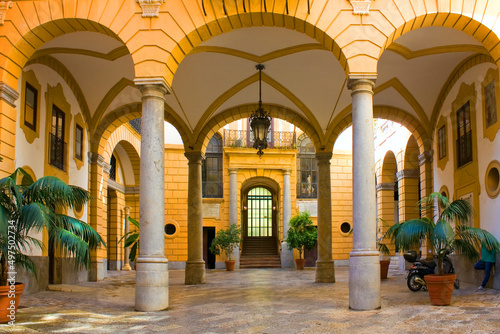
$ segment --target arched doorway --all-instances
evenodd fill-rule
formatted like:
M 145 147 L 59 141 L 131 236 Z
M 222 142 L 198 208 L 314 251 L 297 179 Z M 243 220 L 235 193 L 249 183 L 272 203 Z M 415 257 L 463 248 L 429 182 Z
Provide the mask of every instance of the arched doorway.
M 277 192 L 263 185 L 254 185 L 244 190 L 242 198 L 242 229 L 243 243 L 242 254 L 240 260 L 240 268 L 264 268 L 281 267 L 281 263 L 278 251 Z
M 246 198 L 246 203 L 245 207 L 247 208 L 246 222 L 244 232 L 244 237 L 257 238 L 263 238 L 274 237 L 276 236 L 275 225 L 275 219 L 273 209 L 273 195 L 269 189 L 262 187 L 254 187 L 248 191 Z

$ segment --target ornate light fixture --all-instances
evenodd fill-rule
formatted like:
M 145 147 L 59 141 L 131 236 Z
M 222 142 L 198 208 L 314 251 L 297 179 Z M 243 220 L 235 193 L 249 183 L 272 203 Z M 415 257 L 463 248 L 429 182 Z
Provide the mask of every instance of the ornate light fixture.
M 261 73 L 265 65 L 259 64 L 255 66 L 258 71 L 259 69 L 259 104 L 258 109 L 254 111 L 250 117 L 250 124 L 251 130 L 254 135 L 254 142 L 253 147 L 259 150 L 257 153 L 260 157 L 264 154 L 262 150 L 268 147 L 267 138 L 268 131 L 271 124 L 271 119 L 270 114 L 265 111 L 262 106 L 261 93 Z

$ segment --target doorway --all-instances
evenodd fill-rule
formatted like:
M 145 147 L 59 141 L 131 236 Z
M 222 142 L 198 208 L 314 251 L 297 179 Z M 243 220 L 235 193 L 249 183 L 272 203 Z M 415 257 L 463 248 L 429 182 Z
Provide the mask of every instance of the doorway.
M 212 243 L 212 241 L 215 237 L 215 227 L 203 227 L 203 258 L 205 262 L 205 268 L 208 269 L 215 269 L 216 257 L 215 255 L 211 253 L 209 249 Z

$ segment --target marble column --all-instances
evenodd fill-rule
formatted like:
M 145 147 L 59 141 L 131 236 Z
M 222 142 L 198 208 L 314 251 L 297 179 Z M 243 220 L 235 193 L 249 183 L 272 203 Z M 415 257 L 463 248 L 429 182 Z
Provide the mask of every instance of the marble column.
M 238 213 L 237 209 L 238 205 L 237 182 L 237 176 L 238 168 L 228 168 L 229 174 L 229 225 L 238 225 Z M 232 259 L 235 260 L 235 268 L 238 269 L 240 268 L 240 249 L 238 244 L 234 249 L 232 255 Z
M 201 152 L 186 152 L 185 155 L 188 160 L 188 249 L 188 259 L 186 263 L 185 278 L 185 285 L 205 284 L 205 262 L 203 259 L 203 223 L 202 200 L 202 190 L 201 165 L 203 156 Z
M 358 310 L 368 310 L 377 309 L 381 307 L 380 286 L 380 263 L 379 252 L 376 246 L 376 201 L 375 186 L 373 116 L 373 93 L 374 81 L 365 79 L 350 79 L 348 86 L 352 91 L 353 147 L 353 249 L 350 254 L 349 271 L 349 304 L 351 309 Z
M 330 161 L 332 157 L 332 152 L 322 152 L 316 154 L 318 169 L 318 212 L 317 216 L 318 234 L 318 259 L 316 262 L 316 277 L 315 281 L 318 283 L 331 283 L 335 282 L 335 277 L 334 262 L 332 259 L 332 214 L 331 191 L 331 176 Z
M 163 80 L 157 79 L 141 79 L 134 81 L 142 92 L 141 147 L 140 172 L 140 208 L 139 216 L 141 240 L 139 250 L 139 255 L 136 261 L 135 309 L 139 311 L 159 311 L 165 309 L 169 306 L 169 292 L 168 261 L 165 256 L 164 235 L 165 193 L 164 170 L 164 96 L 167 92 L 167 87 Z
M 125 247 L 124 250 L 124 264 L 121 270 L 128 271 L 132 270 L 131 269 L 129 262 L 129 257 L 130 251 L 129 247 Z M 123 208 L 125 223 L 125 228 L 124 235 L 127 235 L 129 232 L 129 222 L 128 217 L 129 219 L 131 207 L 127 206 Z M 129 236 L 125 237 L 124 241 L 124 243 L 127 238 Z
M 295 265 L 293 257 L 293 250 L 288 250 L 288 244 L 284 241 L 287 237 L 287 232 L 289 228 L 289 222 L 291 218 L 291 195 L 290 178 L 291 170 L 286 168 L 283 172 L 283 240 L 281 244 L 281 268 L 295 268 Z

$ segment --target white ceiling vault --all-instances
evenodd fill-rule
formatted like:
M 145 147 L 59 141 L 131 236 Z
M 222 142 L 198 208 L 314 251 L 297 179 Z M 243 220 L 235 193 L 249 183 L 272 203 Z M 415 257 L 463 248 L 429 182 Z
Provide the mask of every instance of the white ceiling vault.
M 335 57 L 315 40 L 299 32 L 283 28 L 254 27 L 239 29 L 214 37 L 192 50 L 179 65 L 172 83 L 172 94 L 167 96 L 166 102 L 191 132 L 199 129 L 217 114 L 240 105 L 255 104 L 258 100 L 258 88 L 256 64 L 264 63 L 262 94 L 263 103 L 283 106 L 304 118 L 320 132 L 324 133 L 342 119 L 343 115 L 350 110 L 351 99 L 345 72 Z M 396 40 L 382 54 L 379 60 L 374 100 L 374 105 L 389 106 L 404 110 L 428 127 L 440 91 L 456 67 L 470 56 L 487 51 L 473 38 L 452 28 L 428 27 L 409 32 Z M 110 37 L 90 32 L 76 32 L 56 38 L 39 49 L 32 57 L 50 56 L 62 63 L 71 74 L 79 86 L 89 107 L 92 120 L 88 122 L 95 126 L 112 110 L 131 103 L 140 103 L 140 92 L 133 86 L 134 68 L 132 58 L 122 43 Z

